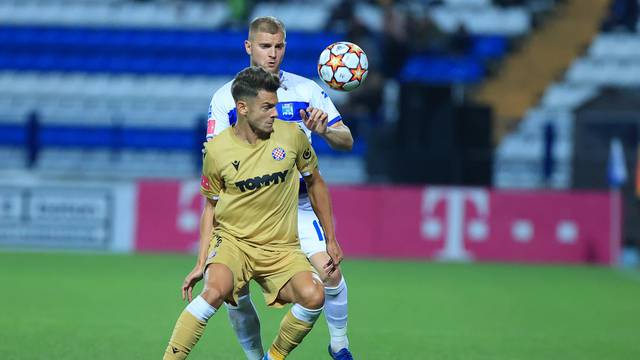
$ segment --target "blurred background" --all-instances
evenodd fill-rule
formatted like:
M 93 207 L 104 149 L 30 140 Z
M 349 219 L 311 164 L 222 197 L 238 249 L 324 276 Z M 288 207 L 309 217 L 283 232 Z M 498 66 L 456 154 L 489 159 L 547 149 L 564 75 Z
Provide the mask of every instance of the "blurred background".
M 284 70 L 311 78 L 326 89 L 355 137 L 353 152 L 333 152 L 322 139 L 314 138 L 322 171 L 332 190 L 338 237 L 348 258 L 526 263 L 619 265 L 638 273 L 640 241 L 640 45 L 637 0 L 318 0 L 314 1 L 208 0 L 0 0 L 0 256 L 20 259 L 23 251 L 78 250 L 83 254 L 166 252 L 191 253 L 196 249 L 202 200 L 197 189 L 209 102 L 214 91 L 250 63 L 243 47 L 248 22 L 256 16 L 273 15 L 282 20 L 288 29 Z M 359 44 L 369 57 L 370 72 L 365 84 L 350 94 L 332 91 L 319 80 L 316 71 L 318 56 L 327 45 L 342 40 Z M 171 272 L 180 279 L 192 265 L 180 265 Z
M 315 138 L 324 176 L 339 190 L 345 185 L 372 185 L 467 186 L 483 188 L 487 197 L 511 188 L 548 196 L 594 190 L 621 193 L 622 209 L 609 209 L 608 220 L 623 227 L 617 237 L 626 247 L 624 260 L 637 265 L 640 180 L 636 179 L 640 115 L 640 43 L 637 0 L 567 0 L 315 1 L 77 0 L 0 0 L 0 180 L 7 185 L 0 188 L 0 246 L 115 248 L 129 251 L 143 235 L 137 215 L 158 211 L 153 199 L 172 197 L 166 220 L 175 223 L 179 233 L 196 231 L 198 196 L 192 184 L 200 172 L 200 150 L 205 131 L 208 104 L 214 91 L 249 62 L 243 48 L 247 22 L 256 16 L 275 15 L 285 23 L 289 32 L 283 69 L 320 81 L 316 73 L 317 58 L 324 46 L 343 39 L 363 46 L 370 60 L 370 73 L 364 85 L 352 94 L 327 90 L 355 136 L 354 150 L 346 153 L 332 151 L 324 141 Z M 144 209 L 145 187 L 178 185 L 172 194 L 150 195 L 150 211 Z M 97 182 L 102 185 L 86 199 L 75 185 Z M 399 211 L 420 215 L 421 209 L 400 205 Z M 536 228 L 528 219 L 519 229 Z M 481 221 L 494 218 L 489 208 Z M 46 192 L 51 202 L 32 192 Z M 433 224 L 421 227 L 439 233 Z M 127 216 L 114 208 L 126 207 Z M 127 193 L 134 200 L 120 201 Z M 87 228 L 81 234 L 76 222 Z

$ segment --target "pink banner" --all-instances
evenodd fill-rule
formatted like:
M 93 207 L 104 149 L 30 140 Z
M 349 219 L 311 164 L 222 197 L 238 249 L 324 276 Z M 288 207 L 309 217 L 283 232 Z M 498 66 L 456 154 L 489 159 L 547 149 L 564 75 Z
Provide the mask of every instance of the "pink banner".
M 199 232 L 199 220 L 202 209 L 203 199 L 199 192 L 199 182 L 153 181 L 143 181 L 138 183 L 136 246 L 137 251 L 167 251 L 182 252 L 196 250 L 198 246 Z
M 609 264 L 615 261 L 620 241 L 620 206 L 618 196 L 600 192 L 562 192 L 498 191 L 479 188 L 415 187 L 331 187 L 337 235 L 346 255 L 354 257 L 398 258 L 423 258 L 462 261 L 552 262 Z M 196 248 L 198 239 L 198 221 L 202 202 L 197 183 L 157 182 L 143 182 L 139 184 L 137 249 L 144 251 L 188 251 Z
M 618 195 L 599 192 L 570 192 L 494 191 L 478 188 L 447 188 L 443 187 L 405 188 L 364 187 L 360 188 L 332 188 L 337 234 L 345 253 L 352 256 L 398 258 L 430 258 L 448 260 L 469 260 L 484 261 L 590 263 L 609 264 L 615 261 L 620 242 L 620 207 Z

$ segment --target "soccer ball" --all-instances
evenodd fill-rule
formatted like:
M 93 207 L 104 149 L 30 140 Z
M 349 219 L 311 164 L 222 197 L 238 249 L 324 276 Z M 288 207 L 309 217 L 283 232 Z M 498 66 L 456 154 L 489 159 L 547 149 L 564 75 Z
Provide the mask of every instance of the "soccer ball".
M 368 59 L 365 53 L 358 45 L 348 42 L 336 42 L 326 47 L 320 55 L 318 62 L 318 71 L 319 77 L 333 89 L 341 91 L 351 91 L 359 87 L 366 78 L 368 74 Z

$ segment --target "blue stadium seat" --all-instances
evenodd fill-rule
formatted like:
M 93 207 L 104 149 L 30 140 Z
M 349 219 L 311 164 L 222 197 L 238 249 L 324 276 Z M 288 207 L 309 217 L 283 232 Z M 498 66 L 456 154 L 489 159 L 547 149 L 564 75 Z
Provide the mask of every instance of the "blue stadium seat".
M 26 144 L 27 140 L 27 134 L 26 127 L 22 125 L 12 125 L 4 124 L 0 126 L 0 145 L 7 146 L 18 146 Z
M 470 55 L 481 59 L 498 59 L 502 57 L 507 53 L 508 49 L 508 43 L 507 39 L 503 36 L 474 36 L 473 43 Z
M 428 56 L 415 56 L 408 59 L 400 75 L 401 81 L 406 82 L 421 82 L 433 84 L 460 83 L 475 83 L 481 80 L 484 74 L 484 70 L 480 61 L 472 57 L 459 58 Z
M 3 26 L 0 31 L 0 69 L 13 70 L 110 72 L 115 73 L 142 73 L 208 75 L 234 75 L 239 69 L 238 64 L 248 64 L 243 44 L 247 34 L 243 31 L 199 31 L 119 29 L 64 28 Z M 311 34 L 290 32 L 288 36 L 287 58 L 290 63 L 290 70 L 307 76 L 315 74 L 315 64 L 320 51 L 329 44 L 340 39 L 341 35 L 328 33 Z

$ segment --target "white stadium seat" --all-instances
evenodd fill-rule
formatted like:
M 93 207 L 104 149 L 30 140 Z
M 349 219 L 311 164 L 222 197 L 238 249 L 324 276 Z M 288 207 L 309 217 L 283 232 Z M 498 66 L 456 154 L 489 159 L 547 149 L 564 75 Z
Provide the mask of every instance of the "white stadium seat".
M 58 25 L 91 26 L 157 27 L 180 28 L 202 28 L 213 29 L 221 26 L 228 20 L 230 12 L 228 6 L 225 2 L 200 3 L 189 3 L 187 7 L 179 1 L 142 3 L 131 1 L 55 1 L 22 0 L 18 1 L 0 1 L 0 23 L 15 25 Z
M 463 8 L 442 6 L 433 8 L 429 15 L 441 30 L 451 33 L 457 31 L 460 26 L 464 26 L 470 33 L 489 34 L 497 34 L 509 36 L 516 36 L 526 34 L 530 29 L 530 13 L 524 8 L 515 7 L 504 9 L 494 7 L 478 8 Z

